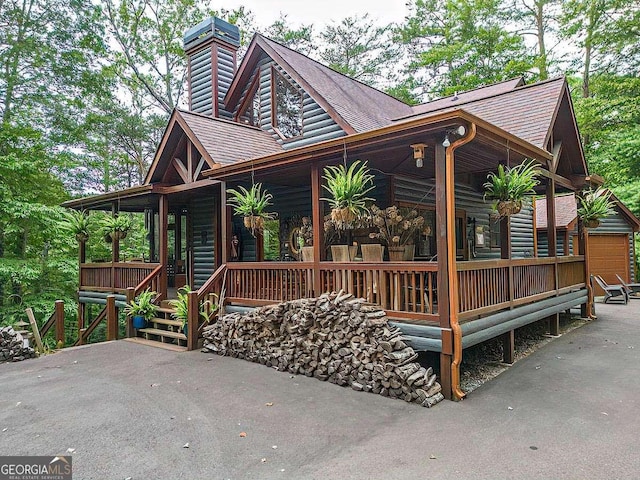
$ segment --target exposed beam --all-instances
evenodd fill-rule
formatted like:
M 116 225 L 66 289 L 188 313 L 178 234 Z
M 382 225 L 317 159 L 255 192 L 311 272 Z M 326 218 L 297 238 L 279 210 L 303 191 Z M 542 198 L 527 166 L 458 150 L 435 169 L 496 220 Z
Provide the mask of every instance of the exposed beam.
M 562 151 L 563 146 L 562 145 L 562 141 L 558 141 L 554 143 L 554 144 L 552 153 L 553 157 L 551 161 L 551 166 L 550 171 L 556 174 L 559 163 L 560 158 Z
M 199 177 L 206 162 L 205 161 L 204 157 L 201 157 L 201 158 L 193 175 L 192 178 L 194 182 L 197 181 L 198 177 Z
M 185 184 L 192 183 L 189 173 L 187 169 L 181 161 L 177 158 L 173 158 L 172 163 L 172 164 L 181 178 Z
M 539 175 L 545 178 L 552 180 L 557 184 L 570 190 L 575 191 L 576 189 L 576 185 L 566 178 L 557 174 L 548 171 L 540 167 L 537 171 Z

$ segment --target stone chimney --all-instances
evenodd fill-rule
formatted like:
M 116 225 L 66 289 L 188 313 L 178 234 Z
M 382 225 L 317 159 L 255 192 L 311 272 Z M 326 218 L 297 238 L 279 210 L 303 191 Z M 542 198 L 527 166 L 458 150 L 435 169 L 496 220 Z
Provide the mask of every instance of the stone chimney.
M 238 27 L 218 18 L 212 17 L 189 29 L 184 36 L 184 49 L 188 59 L 188 79 L 189 107 L 190 111 L 221 118 L 231 119 L 233 114 L 224 110 L 223 100 L 235 74 L 237 50 L 240 44 L 240 35 Z

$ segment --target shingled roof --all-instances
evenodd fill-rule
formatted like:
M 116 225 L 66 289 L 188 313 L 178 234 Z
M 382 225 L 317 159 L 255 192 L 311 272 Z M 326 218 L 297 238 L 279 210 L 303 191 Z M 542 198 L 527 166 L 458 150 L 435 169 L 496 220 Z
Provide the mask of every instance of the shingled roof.
M 213 161 L 219 164 L 228 164 L 263 156 L 282 151 L 282 148 L 274 138 L 266 132 L 257 128 L 238 123 L 181 110 L 177 111 L 209 154 Z
M 411 114 L 411 107 L 387 94 L 338 72 L 306 56 L 261 35 L 255 34 L 247 54 L 248 58 L 244 59 L 235 78 L 245 75 L 247 69 L 252 69 L 254 61 L 258 56 L 256 45 L 275 61 L 297 82 L 304 88 L 310 96 L 331 114 L 336 114 L 339 118 L 335 119 L 339 124 L 346 123 L 355 133 L 377 129 L 391 124 L 393 118 Z M 232 86 L 227 95 L 227 99 L 236 98 Z
M 516 136 L 523 139 L 540 148 L 546 149 L 546 142 L 555 117 L 555 113 L 561 99 L 566 82 L 564 77 L 557 78 L 528 85 L 524 85 L 511 88 L 508 82 L 481 89 L 469 96 L 465 99 L 461 97 L 459 101 L 452 105 L 447 106 L 445 102 L 440 101 L 432 102 L 435 106 L 444 105 L 440 110 L 430 110 L 426 108 L 431 104 L 425 104 L 414 107 L 414 115 L 444 111 L 454 108 L 460 108 Z M 493 91 L 499 91 L 489 96 L 478 97 L 483 91 L 488 92 Z
M 558 196 L 555 197 L 555 206 L 556 228 L 568 228 L 573 221 L 576 220 L 577 214 L 577 209 L 576 200 L 574 194 Z M 546 198 L 536 199 L 536 228 L 540 230 L 547 229 L 547 203 Z

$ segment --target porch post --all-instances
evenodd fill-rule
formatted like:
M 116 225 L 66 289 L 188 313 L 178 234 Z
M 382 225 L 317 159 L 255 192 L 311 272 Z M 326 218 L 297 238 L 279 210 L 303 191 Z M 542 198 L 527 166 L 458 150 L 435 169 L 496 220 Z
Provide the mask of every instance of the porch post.
M 510 259 L 512 251 L 511 246 L 511 229 L 510 216 L 506 215 L 500 219 L 500 237 L 501 259 Z
M 439 141 L 435 143 L 435 172 L 436 194 L 436 235 L 438 270 L 437 284 L 439 321 L 442 329 L 442 351 L 440 355 L 440 379 L 443 395 L 448 399 L 452 398 L 451 377 L 451 368 L 453 348 L 449 311 L 448 251 L 447 230 L 447 216 L 446 167 L 446 154 L 445 149 Z
M 230 225 L 228 213 L 226 190 L 226 182 L 222 181 L 220 184 L 220 198 L 219 219 L 220 219 L 218 227 L 220 242 L 219 248 L 217 249 L 220 255 L 220 261 L 219 265 L 228 263 L 229 247 L 229 236 L 230 232 L 229 229 Z
M 584 318 L 590 318 L 595 314 L 593 306 L 593 290 L 590 278 L 590 271 L 588 249 L 588 230 L 584 228 L 583 220 L 578 216 L 577 228 L 578 230 L 578 254 L 584 257 L 584 262 L 585 282 L 588 296 L 587 299 L 587 303 L 581 305 L 581 316 Z
M 321 190 L 321 178 L 317 162 L 312 164 L 311 171 L 312 209 L 313 245 L 313 257 L 314 261 L 313 272 L 313 293 L 315 297 L 321 295 L 321 283 L 320 264 L 323 238 L 321 233 L 324 225 L 320 196 Z
M 119 256 L 120 258 L 119 249 L 119 237 L 113 234 L 112 239 L 112 257 L 111 280 L 111 288 L 114 289 L 116 288 L 116 268 L 115 264 L 119 262 Z M 112 216 L 115 217 L 119 214 L 119 210 L 115 201 L 112 204 Z
M 163 265 L 163 268 L 159 277 L 159 282 L 160 292 L 166 299 L 167 293 L 167 272 L 168 250 L 168 199 L 166 195 L 159 195 L 159 263 Z
M 556 226 L 555 203 L 555 181 L 552 179 L 547 179 L 546 192 L 547 233 L 548 245 L 548 256 L 553 257 L 557 256 L 557 243 Z

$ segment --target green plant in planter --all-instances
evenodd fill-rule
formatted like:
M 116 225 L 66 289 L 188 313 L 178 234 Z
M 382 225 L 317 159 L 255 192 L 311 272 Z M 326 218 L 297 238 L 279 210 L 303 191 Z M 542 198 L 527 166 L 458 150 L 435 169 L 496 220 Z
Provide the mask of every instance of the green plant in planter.
M 89 235 L 89 228 L 90 224 L 89 215 L 84 211 L 72 210 L 64 213 L 64 220 L 62 224 L 62 229 L 74 235 L 76 239 L 79 243 L 88 241 Z
M 107 216 L 102 221 L 102 226 L 106 241 L 108 242 L 107 237 L 111 237 L 112 240 L 119 239 L 125 239 L 132 225 L 132 218 L 128 215 L 119 215 L 117 216 Z
M 496 200 L 496 209 L 500 216 L 507 216 L 517 214 L 522 209 L 522 202 L 526 195 L 531 193 L 535 193 L 534 189 L 539 183 L 535 169 L 536 164 L 532 159 L 514 167 L 506 167 L 499 164 L 497 173 L 491 172 L 487 177 L 487 182 L 483 185 L 485 189 L 485 199 Z
M 577 210 L 577 214 L 583 221 L 584 227 L 589 228 L 598 228 L 601 219 L 613 213 L 614 203 L 610 201 L 611 192 L 599 186 L 595 191 L 590 189 L 582 193 L 578 198 L 579 206 Z
M 176 319 L 182 322 L 182 329 L 185 334 L 187 334 L 188 311 L 188 294 L 192 291 L 190 286 L 186 285 L 177 290 L 177 299 L 170 300 L 170 303 L 176 311 L 171 315 Z M 200 304 L 199 317 L 201 318 L 206 322 L 210 320 L 210 312 L 214 312 L 218 307 L 218 305 L 208 300 Z M 217 295 L 213 296 L 217 299 Z
M 125 307 L 125 314 L 134 318 L 134 328 L 143 328 L 149 320 L 155 316 L 158 310 L 158 306 L 153 303 L 154 300 L 157 295 L 157 292 L 147 289 L 141 293 Z
M 328 201 L 332 208 L 331 219 L 336 229 L 346 229 L 351 227 L 359 216 L 363 215 L 367 212 L 366 203 L 374 200 L 365 195 L 374 189 L 374 177 L 367 166 L 367 162 L 357 160 L 348 168 L 344 165 L 325 167 L 323 177 L 327 183 L 323 187 L 331 196 L 322 200 Z
M 244 217 L 244 225 L 255 236 L 256 232 L 260 232 L 263 230 L 265 221 L 274 219 L 277 215 L 265 211 L 267 207 L 271 206 L 273 197 L 266 189 L 262 190 L 262 183 L 252 184 L 250 190 L 240 185 L 237 190 L 228 188 L 227 193 L 232 196 L 228 200 L 228 204 L 234 207 L 234 213 Z

